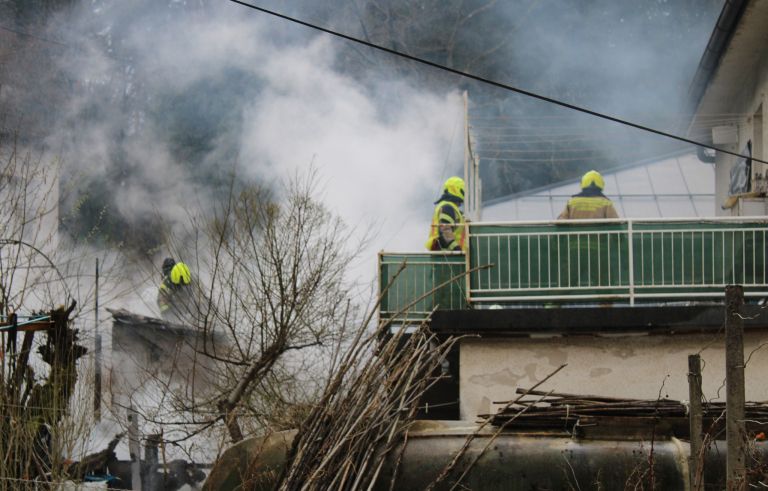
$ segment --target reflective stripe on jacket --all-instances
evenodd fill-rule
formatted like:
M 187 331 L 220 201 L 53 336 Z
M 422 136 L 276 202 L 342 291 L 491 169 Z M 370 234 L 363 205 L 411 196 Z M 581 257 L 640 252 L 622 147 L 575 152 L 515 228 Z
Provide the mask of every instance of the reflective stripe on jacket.
M 425 245 L 427 250 L 434 251 L 445 250 L 466 252 L 465 235 L 465 220 L 457 204 L 447 200 L 442 200 L 437 203 L 434 211 L 430 231 L 429 237 Z
M 161 313 L 167 311 L 171 306 L 171 301 L 172 293 L 171 288 L 167 285 L 167 281 L 165 279 L 160 285 L 158 289 L 157 302 L 160 309 Z
M 193 295 L 192 286 L 188 284 L 174 285 L 169 277 L 165 277 L 158 288 L 157 299 L 157 303 L 161 313 L 165 313 L 170 310 L 174 310 L 178 312 L 188 312 L 193 305 Z
M 558 217 L 558 219 L 590 219 L 613 218 L 618 218 L 618 215 L 610 199 L 603 196 L 582 196 L 576 195 L 569 200 L 564 210 Z

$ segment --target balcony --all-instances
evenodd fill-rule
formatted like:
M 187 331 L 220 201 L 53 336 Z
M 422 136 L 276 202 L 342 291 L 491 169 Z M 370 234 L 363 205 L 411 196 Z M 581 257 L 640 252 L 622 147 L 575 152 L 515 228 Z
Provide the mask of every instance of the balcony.
M 451 310 L 561 304 L 624 304 L 684 302 L 711 302 L 721 300 L 726 284 L 742 284 L 747 297 L 768 297 L 766 246 L 767 220 L 761 217 L 731 217 L 706 219 L 595 220 L 499 223 L 474 223 L 469 226 L 469 253 L 379 253 L 379 264 L 381 296 L 380 318 L 401 321 L 422 321 L 435 309 Z

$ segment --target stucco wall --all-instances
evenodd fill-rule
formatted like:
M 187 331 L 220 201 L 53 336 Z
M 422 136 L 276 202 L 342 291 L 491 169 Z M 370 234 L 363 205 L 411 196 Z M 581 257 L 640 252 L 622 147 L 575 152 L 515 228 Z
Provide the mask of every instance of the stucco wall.
M 202 398 L 210 396 L 215 385 L 212 379 L 215 373 L 214 363 L 210 358 L 200 355 L 195 348 L 200 349 L 193 331 L 186 336 L 166 328 L 125 324 L 114 322 L 112 328 L 111 348 L 109 352 L 111 367 L 109 391 L 113 401 L 126 406 L 129 401 L 151 401 L 160 396 L 163 391 L 173 390 L 186 391 Z
M 688 400 L 688 355 L 701 351 L 703 362 L 703 389 L 706 398 L 723 400 L 725 396 L 724 382 L 725 370 L 723 333 L 714 334 L 607 337 L 584 336 L 537 339 L 464 339 L 460 349 L 460 394 L 462 419 L 474 419 L 477 414 L 490 412 L 492 402 L 514 399 L 516 387 L 528 388 L 540 381 L 563 363 L 569 365 L 539 389 L 574 393 L 633 398 L 654 399 L 659 395 L 680 400 Z M 745 358 L 756 349 L 745 370 L 747 400 L 768 400 L 768 383 L 764 380 L 768 370 L 768 346 L 757 349 L 762 343 L 768 342 L 768 331 L 748 331 L 745 335 Z
M 768 97 L 768 31 L 764 28 L 768 17 L 768 2 L 748 2 L 724 51 L 717 62 L 717 66 L 709 79 L 694 120 L 693 128 L 705 130 L 701 136 L 705 141 L 709 139 L 708 130 L 714 127 L 735 125 L 738 130 L 738 142 L 714 142 L 726 150 L 740 152 L 750 139 L 753 143 L 753 157 L 765 160 L 768 156 Z M 736 208 L 725 210 L 720 208 L 727 197 L 727 184 L 729 180 L 729 172 L 736 158 L 719 153 L 717 158 L 716 185 L 717 214 L 722 215 L 754 213 L 755 207 Z M 753 176 L 759 173 L 765 175 L 767 165 L 753 162 Z M 761 124 L 754 124 L 757 113 Z
M 768 159 L 768 123 L 768 100 L 765 95 L 768 90 L 768 80 L 766 80 L 766 67 L 762 67 L 759 73 L 755 75 L 745 87 L 745 95 L 742 100 L 734 101 L 729 110 L 729 115 L 723 116 L 726 120 L 733 115 L 737 117 L 734 123 L 738 129 L 738 144 L 720 145 L 724 149 L 735 152 L 740 152 L 745 149 L 748 141 L 753 141 L 753 157 L 763 160 Z M 728 196 L 728 191 L 730 180 L 730 172 L 737 159 L 736 157 L 718 152 L 716 162 L 716 211 L 718 215 L 739 215 L 738 208 L 727 210 L 722 210 L 721 206 Z M 752 173 L 753 179 L 759 174 L 765 176 L 768 166 L 752 161 Z M 754 115 L 761 117 L 761 124 L 755 125 Z
M 732 168 L 736 162 L 736 158 L 718 151 L 716 154 L 715 173 L 715 210 L 716 216 L 732 216 L 732 210 L 728 209 L 723 209 L 722 207 L 729 195 L 730 173 Z M 721 145 L 722 148 L 734 152 L 739 150 L 735 144 L 730 145 Z

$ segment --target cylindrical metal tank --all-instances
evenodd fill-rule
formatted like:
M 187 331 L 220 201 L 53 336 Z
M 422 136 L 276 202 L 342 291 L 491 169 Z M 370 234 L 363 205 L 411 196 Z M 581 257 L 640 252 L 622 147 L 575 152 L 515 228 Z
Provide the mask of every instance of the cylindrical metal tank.
M 449 489 L 475 458 L 482 454 L 463 479 L 461 489 L 488 490 L 633 489 L 686 490 L 688 481 L 689 443 L 673 438 L 638 440 L 570 438 L 566 433 L 502 432 L 494 438 L 497 428 L 489 427 L 477 432 L 478 426 L 468 422 L 444 421 L 419 421 L 412 427 L 396 480 L 395 490 L 418 490 L 426 488 L 452 459 L 465 443 L 468 436 L 477 433 L 467 451 L 454 470 L 438 489 Z M 206 483 L 206 490 L 234 490 L 247 481 L 246 489 L 272 489 L 296 432 L 285 432 L 272 435 L 266 439 L 252 439 L 232 447 L 218 461 Z M 705 462 L 705 481 L 707 489 L 725 489 L 725 441 L 716 441 L 709 449 Z M 388 489 L 392 470 L 391 458 L 379 481 L 379 489 Z M 765 462 L 766 444 L 756 444 L 760 462 Z

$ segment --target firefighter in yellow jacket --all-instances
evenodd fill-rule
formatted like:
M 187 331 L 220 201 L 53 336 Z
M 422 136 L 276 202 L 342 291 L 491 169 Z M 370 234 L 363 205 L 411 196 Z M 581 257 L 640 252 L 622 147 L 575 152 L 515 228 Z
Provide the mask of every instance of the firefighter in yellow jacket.
M 466 252 L 467 246 L 465 239 L 466 222 L 460 208 L 463 203 L 465 194 L 465 185 L 464 180 L 458 177 L 451 177 L 445 181 L 442 195 L 436 202 L 429 237 L 426 243 L 427 250 L 434 251 L 443 251 Z
M 590 170 L 581 178 L 581 192 L 571 197 L 562 213 L 558 217 L 558 219 L 588 219 L 619 218 L 611 200 L 606 197 L 603 193 L 605 184 L 602 176 L 596 170 Z
M 166 258 L 163 263 L 162 268 L 162 280 L 158 289 L 157 302 L 163 318 L 170 321 L 180 322 L 190 314 L 192 306 L 192 297 L 191 274 L 188 266 L 182 262 L 177 262 L 172 258 Z

